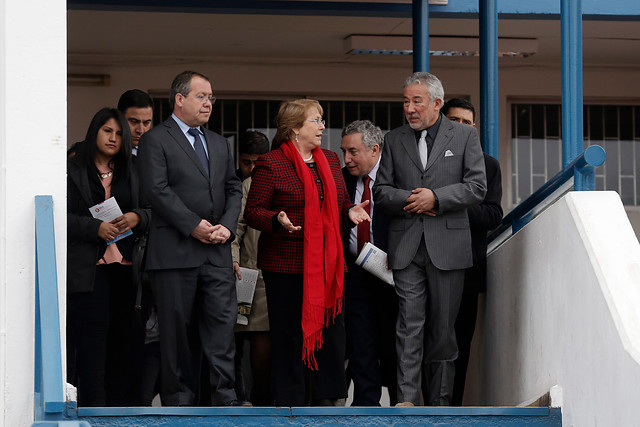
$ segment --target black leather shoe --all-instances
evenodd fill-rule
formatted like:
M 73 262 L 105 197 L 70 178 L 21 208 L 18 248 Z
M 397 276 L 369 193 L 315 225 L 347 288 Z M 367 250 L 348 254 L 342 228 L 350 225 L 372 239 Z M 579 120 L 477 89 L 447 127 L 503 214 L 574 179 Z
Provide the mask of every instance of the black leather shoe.
M 230 401 L 225 403 L 221 406 L 236 407 L 251 407 L 253 406 L 251 402 L 238 400 L 232 400 Z

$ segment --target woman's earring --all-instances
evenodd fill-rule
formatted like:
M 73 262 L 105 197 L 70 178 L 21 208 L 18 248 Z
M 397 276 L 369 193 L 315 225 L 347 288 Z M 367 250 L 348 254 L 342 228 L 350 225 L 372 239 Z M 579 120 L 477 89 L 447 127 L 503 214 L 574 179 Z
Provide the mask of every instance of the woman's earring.
M 299 142 L 298 135 L 296 132 L 295 136 L 296 142 L 300 143 Z

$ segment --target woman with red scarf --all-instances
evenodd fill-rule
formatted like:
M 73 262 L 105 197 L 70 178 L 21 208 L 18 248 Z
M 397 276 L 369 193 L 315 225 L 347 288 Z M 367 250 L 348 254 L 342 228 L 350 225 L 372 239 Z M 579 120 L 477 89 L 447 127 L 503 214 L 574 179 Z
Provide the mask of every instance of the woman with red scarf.
M 351 204 L 342 175 L 340 160 L 334 152 L 320 148 L 324 124 L 322 107 L 316 100 L 300 99 L 282 103 L 278 115 L 278 127 L 271 151 L 258 159 L 254 170 L 244 215 L 248 225 L 261 231 L 258 254 L 258 266 L 263 272 L 267 294 L 272 346 L 272 388 L 276 406 L 332 405 L 347 396 L 344 368 L 345 336 L 342 309 L 344 266 L 341 236 L 342 227 L 348 220 L 352 225 L 371 220 L 364 208 L 368 202 L 355 206 Z

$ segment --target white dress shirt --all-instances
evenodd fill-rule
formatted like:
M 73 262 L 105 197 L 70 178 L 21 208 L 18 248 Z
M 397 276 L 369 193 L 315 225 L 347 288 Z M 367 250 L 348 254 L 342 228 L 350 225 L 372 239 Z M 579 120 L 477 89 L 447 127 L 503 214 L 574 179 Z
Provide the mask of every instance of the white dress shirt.
M 194 149 L 195 137 L 187 132 L 192 128 L 185 123 L 174 114 L 170 117 L 172 117 L 176 122 Z M 208 159 L 209 157 L 207 143 L 204 134 L 199 126 L 196 129 L 198 130 L 203 143 L 204 149 Z

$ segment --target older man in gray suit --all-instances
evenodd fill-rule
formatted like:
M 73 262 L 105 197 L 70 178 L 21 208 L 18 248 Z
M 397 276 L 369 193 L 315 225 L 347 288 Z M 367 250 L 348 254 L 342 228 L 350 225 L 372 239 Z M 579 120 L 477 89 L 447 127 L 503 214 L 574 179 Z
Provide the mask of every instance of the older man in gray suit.
M 477 133 L 474 128 L 452 122 L 440 114 L 444 93 L 441 83 L 437 77 L 425 72 L 417 72 L 407 79 L 404 86 L 404 109 L 408 124 L 393 130 L 386 135 L 381 164 L 373 190 L 375 203 L 391 216 L 389 227 L 389 268 L 393 270 L 399 302 L 396 346 L 398 360 L 398 406 L 411 406 L 420 404 L 421 379 L 426 382 L 425 405 L 448 405 L 452 394 L 457 348 L 454 327 L 463 289 L 464 270 L 472 265 L 471 237 L 466 209 L 482 201 L 486 191 L 486 180 L 483 156 Z

